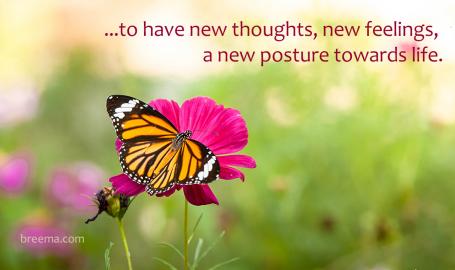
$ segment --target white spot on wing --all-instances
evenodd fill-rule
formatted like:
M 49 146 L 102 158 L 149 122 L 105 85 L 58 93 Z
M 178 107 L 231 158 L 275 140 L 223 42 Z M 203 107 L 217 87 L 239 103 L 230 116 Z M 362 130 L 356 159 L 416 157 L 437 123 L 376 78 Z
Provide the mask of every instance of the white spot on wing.
M 114 114 L 114 118 L 115 117 L 122 119 L 126 116 L 125 115 L 123 112 L 118 112 Z
M 209 161 L 210 164 L 214 164 L 216 160 L 215 156 L 213 156 Z
M 132 108 L 128 107 L 123 107 L 123 106 L 119 108 L 116 108 L 115 111 L 117 113 L 124 112 L 128 112 L 132 111 Z

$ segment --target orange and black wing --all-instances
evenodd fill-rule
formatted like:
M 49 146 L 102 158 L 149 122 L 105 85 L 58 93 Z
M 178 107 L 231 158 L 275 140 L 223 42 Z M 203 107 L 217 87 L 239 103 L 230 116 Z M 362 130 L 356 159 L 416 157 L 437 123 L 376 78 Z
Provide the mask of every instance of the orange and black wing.
M 169 120 L 149 105 L 141 101 L 131 97 L 118 95 L 108 97 L 106 106 L 109 115 L 113 123 L 118 137 L 123 143 L 120 152 L 120 162 L 124 173 L 137 183 L 145 185 L 159 173 L 168 158 L 168 154 L 172 152 L 170 148 L 172 141 L 177 136 L 177 130 Z
M 187 139 L 180 148 L 171 154 L 168 154 L 165 164 L 163 163 L 163 169 L 147 185 L 146 189 L 149 194 L 161 193 L 167 191 L 176 184 L 182 185 L 201 184 L 206 184 L 218 179 L 220 169 L 218 160 L 212 151 L 199 142 L 189 139 Z
M 122 142 L 127 143 L 139 142 L 146 141 L 165 140 L 173 139 L 177 135 L 178 131 L 168 119 L 159 112 L 147 104 L 139 100 L 132 97 L 120 95 L 114 95 L 108 97 L 106 105 L 108 113 L 114 125 L 118 137 Z

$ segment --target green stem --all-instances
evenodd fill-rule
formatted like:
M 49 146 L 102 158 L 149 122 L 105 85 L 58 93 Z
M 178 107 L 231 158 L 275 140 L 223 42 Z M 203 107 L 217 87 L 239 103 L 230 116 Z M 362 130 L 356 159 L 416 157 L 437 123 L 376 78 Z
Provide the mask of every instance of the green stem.
M 127 259 L 128 265 L 128 270 L 132 270 L 131 256 L 129 250 L 127 241 L 124 229 L 123 223 L 121 218 L 117 218 L 117 221 L 123 244 L 125 253 Z
M 184 212 L 184 269 L 187 270 L 188 270 L 188 202 L 185 197 L 184 199 L 185 203 Z

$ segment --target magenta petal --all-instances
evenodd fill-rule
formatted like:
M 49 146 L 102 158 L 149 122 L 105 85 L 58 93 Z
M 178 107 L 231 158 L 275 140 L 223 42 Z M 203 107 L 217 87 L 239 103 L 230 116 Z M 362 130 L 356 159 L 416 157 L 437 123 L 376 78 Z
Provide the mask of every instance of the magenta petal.
M 239 178 L 244 182 L 244 174 L 239 170 L 229 166 L 235 166 L 247 168 L 255 168 L 256 164 L 255 160 L 251 157 L 246 155 L 229 155 L 227 156 L 219 156 L 217 157 L 220 164 L 220 178 L 222 179 L 229 180 Z
M 226 166 L 235 166 L 247 168 L 255 168 L 256 164 L 255 160 L 251 157 L 246 155 L 229 155 L 225 156 L 219 156 L 217 157 L 221 167 Z
M 5 164 L 1 164 L 0 169 L 0 189 L 2 189 L 8 193 L 15 194 L 19 193 L 24 190 L 26 186 L 29 179 L 31 167 L 31 162 L 30 158 L 26 155 L 18 155 L 10 157 Z
M 184 186 L 183 189 L 186 199 L 192 204 L 197 206 L 211 204 L 216 204 L 218 205 L 219 203 L 216 197 L 208 185 L 203 185 L 196 184 L 192 185 Z
M 115 147 L 117 152 L 120 152 L 121 147 L 123 144 L 123 143 L 120 139 L 116 138 L 115 143 Z
M 122 194 L 128 196 L 134 196 L 140 193 L 145 191 L 145 186 L 136 183 L 127 176 L 128 175 L 122 174 L 118 174 L 120 175 L 112 176 L 109 180 L 112 184 L 116 193 Z
M 236 152 L 244 148 L 248 141 L 248 133 L 245 122 L 242 117 L 239 111 L 218 105 L 212 99 L 205 97 L 197 97 L 186 101 L 182 105 L 180 112 L 180 117 L 179 122 L 181 131 L 190 130 L 193 132 L 192 139 L 196 140 L 202 143 L 212 150 L 216 155 Z
M 220 172 L 219 177 L 221 179 L 228 180 L 230 180 L 234 179 L 239 178 L 243 181 L 244 181 L 244 175 L 240 170 L 227 166 L 223 166 L 220 168 Z
M 155 99 L 150 102 L 149 105 L 156 109 L 159 112 L 163 115 L 179 130 L 179 118 L 180 108 L 178 104 L 174 101 L 165 99 Z

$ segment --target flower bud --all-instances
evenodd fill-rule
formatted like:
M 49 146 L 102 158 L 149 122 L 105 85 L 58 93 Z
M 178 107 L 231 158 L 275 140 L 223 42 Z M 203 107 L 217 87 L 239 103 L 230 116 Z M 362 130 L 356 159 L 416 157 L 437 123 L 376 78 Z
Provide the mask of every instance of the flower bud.
M 129 197 L 119 194 L 115 194 L 112 187 L 105 187 L 96 193 L 94 199 L 93 197 L 93 202 L 98 206 L 98 210 L 97 214 L 93 217 L 85 221 L 86 224 L 90 222 L 95 220 L 102 212 L 105 212 L 111 216 L 116 218 L 122 219 L 128 208 L 130 200 Z

